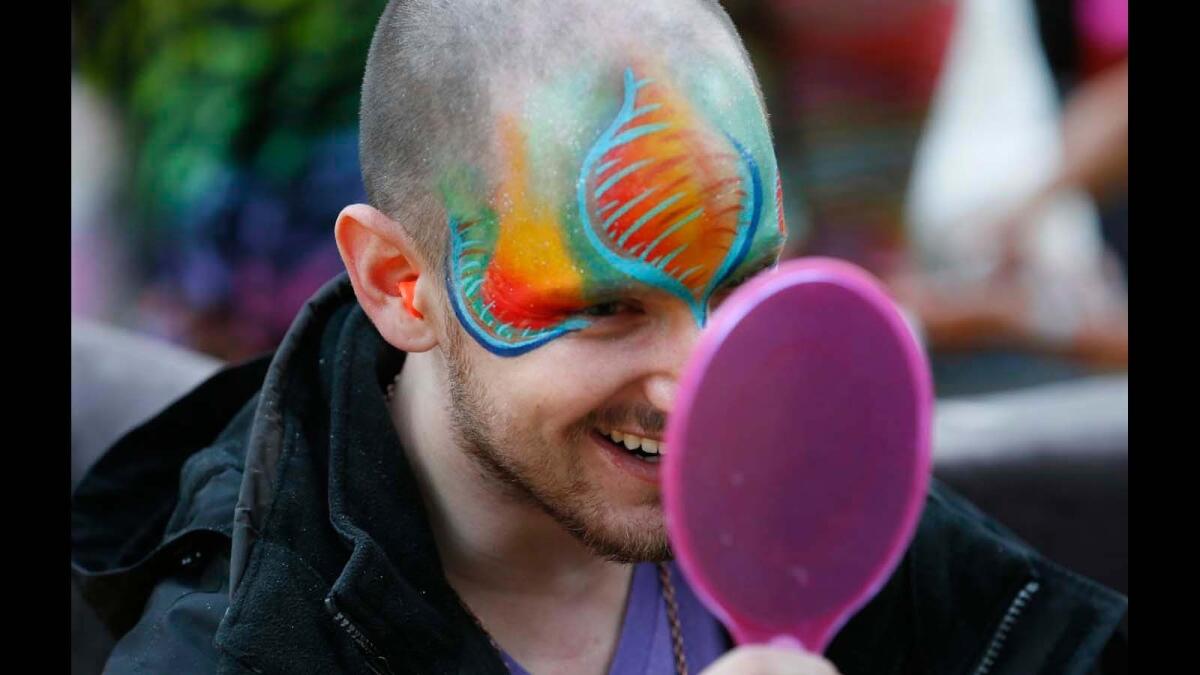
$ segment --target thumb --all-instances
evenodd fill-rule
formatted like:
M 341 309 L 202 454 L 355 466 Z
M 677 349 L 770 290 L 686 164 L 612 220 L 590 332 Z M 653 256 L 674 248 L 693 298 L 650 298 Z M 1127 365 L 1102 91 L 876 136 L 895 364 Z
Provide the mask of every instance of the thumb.
M 793 646 L 759 645 L 736 647 L 723 656 L 703 671 L 701 675 L 840 675 L 835 667 L 823 657 Z

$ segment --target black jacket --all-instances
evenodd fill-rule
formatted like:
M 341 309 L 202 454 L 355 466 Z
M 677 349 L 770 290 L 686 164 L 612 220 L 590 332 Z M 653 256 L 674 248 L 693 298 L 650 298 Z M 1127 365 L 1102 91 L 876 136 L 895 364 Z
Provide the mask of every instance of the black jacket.
M 120 640 L 108 664 L 109 672 L 402 673 L 504 673 L 504 666 L 443 577 L 434 542 L 412 472 L 388 417 L 383 392 L 405 356 L 385 344 L 357 304 L 345 275 L 324 287 L 305 307 L 273 357 L 224 370 L 117 443 L 91 470 L 74 494 L 72 513 L 73 570 L 84 594 Z M 935 480 L 914 541 L 889 583 L 838 635 L 826 653 L 844 674 L 1019 675 L 1095 673 L 1103 652 L 1123 659 L 1124 597 L 1050 563 Z

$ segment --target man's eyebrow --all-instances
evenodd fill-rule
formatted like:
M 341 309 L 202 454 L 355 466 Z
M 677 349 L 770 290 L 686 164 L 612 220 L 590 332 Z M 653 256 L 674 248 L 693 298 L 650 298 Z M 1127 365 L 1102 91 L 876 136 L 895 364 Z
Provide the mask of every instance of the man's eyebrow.
M 769 248 L 759 258 L 752 263 L 744 263 L 739 266 L 743 271 L 731 275 L 719 285 L 718 290 L 723 290 L 735 287 L 747 281 L 758 274 L 776 265 L 779 253 L 777 248 Z

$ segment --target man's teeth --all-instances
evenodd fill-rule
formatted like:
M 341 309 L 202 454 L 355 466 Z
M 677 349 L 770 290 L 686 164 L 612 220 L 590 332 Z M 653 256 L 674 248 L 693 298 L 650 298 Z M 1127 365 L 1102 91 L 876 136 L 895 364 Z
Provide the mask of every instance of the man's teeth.
M 645 453 L 650 454 L 661 454 L 663 451 L 661 442 L 656 440 L 625 433 L 615 431 L 601 432 L 617 444 L 623 444 L 628 450 L 640 450 Z

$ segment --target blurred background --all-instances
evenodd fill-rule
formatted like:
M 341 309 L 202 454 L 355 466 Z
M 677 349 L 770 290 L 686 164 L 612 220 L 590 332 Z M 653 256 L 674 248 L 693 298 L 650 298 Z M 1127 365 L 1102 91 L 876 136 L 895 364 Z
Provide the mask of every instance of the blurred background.
M 240 359 L 273 348 L 308 295 L 342 268 L 332 240 L 332 224 L 342 205 L 365 199 L 357 166 L 356 127 L 359 85 L 374 24 L 385 3 L 377 0 L 99 0 L 72 2 L 72 315 L 116 324 L 225 359 Z
M 767 90 L 793 230 L 793 253 L 834 255 L 856 261 L 884 279 L 919 323 L 930 350 L 940 396 L 1001 390 L 1121 370 L 1127 365 L 1127 6 L 1124 0 L 747 0 L 726 3 L 742 30 Z
M 792 255 L 833 255 L 854 261 L 883 278 L 918 323 L 932 355 L 940 395 L 978 393 L 1120 370 L 1127 364 L 1127 12 L 1125 0 L 726 0 L 763 81 L 784 179 Z M 72 4 L 72 314 L 163 339 L 229 361 L 272 349 L 305 299 L 341 267 L 330 232 L 341 206 L 365 199 L 356 159 L 356 110 L 367 45 L 384 0 L 78 0 Z
M 742 33 L 763 82 L 783 173 L 792 255 L 832 255 L 858 262 L 885 280 L 917 321 L 932 353 L 939 394 L 978 393 L 1120 370 L 1127 364 L 1127 12 L 1125 0 L 729 0 L 724 3 Z M 163 339 L 223 359 L 239 360 L 274 347 L 305 298 L 341 268 L 330 233 L 340 207 L 365 198 L 355 156 L 358 89 L 373 26 L 385 0 L 78 0 L 72 4 L 72 314 Z
M 1128 357 L 1128 33 L 1127 0 L 725 0 L 761 78 L 781 164 L 790 256 L 831 255 L 857 262 L 884 280 L 911 318 L 929 351 L 938 399 L 935 438 L 936 474 L 1053 559 L 1127 593 Z M 244 359 L 274 348 L 305 299 L 342 268 L 331 233 L 341 207 L 365 199 L 356 157 L 358 93 L 372 30 L 386 0 L 72 0 L 71 249 L 73 484 L 105 445 L 225 361 Z M 80 613 L 79 654 L 104 654 L 107 637 Z

